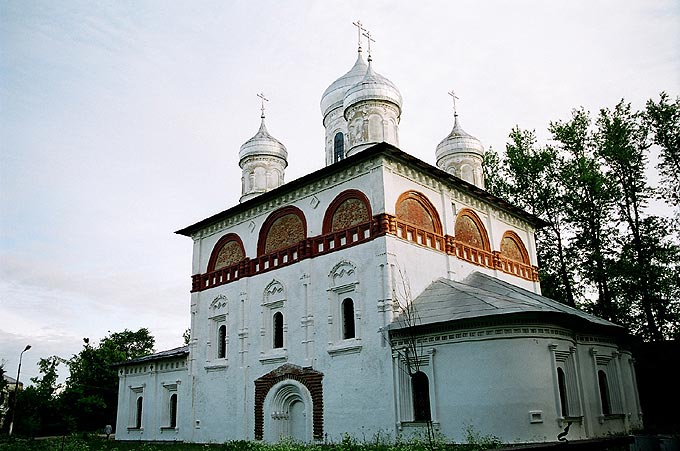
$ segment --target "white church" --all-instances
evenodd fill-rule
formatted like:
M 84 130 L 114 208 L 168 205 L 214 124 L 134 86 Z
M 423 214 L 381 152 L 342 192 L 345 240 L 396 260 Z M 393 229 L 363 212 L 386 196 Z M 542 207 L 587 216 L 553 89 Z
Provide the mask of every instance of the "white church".
M 339 441 L 346 433 L 361 440 L 378 434 L 395 439 L 434 430 L 448 440 L 462 442 L 467 427 L 507 442 L 555 441 L 569 424 L 568 440 L 628 433 L 643 426 L 633 364 L 624 328 L 541 296 L 533 234 L 544 222 L 484 190 L 482 143 L 462 129 L 455 111 L 452 130 L 433 151 L 436 166 L 418 159 L 398 147 L 402 97 L 395 84 L 376 72 L 369 50 L 365 60 L 360 43 L 355 65 L 325 90 L 320 100 L 325 136 L 326 167 L 284 184 L 287 148 L 266 130 L 263 110 L 259 131 L 240 147 L 239 164 L 243 171 L 240 204 L 177 231 L 193 240 L 190 344 L 120 364 L 116 440 L 211 442 L 243 440 Z

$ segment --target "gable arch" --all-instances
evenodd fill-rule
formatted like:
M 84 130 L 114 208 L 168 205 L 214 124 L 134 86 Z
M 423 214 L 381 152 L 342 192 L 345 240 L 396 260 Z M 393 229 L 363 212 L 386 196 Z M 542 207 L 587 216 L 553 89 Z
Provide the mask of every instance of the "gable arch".
M 307 235 L 307 226 L 304 214 L 299 208 L 292 206 L 288 206 L 272 212 L 261 227 L 258 240 L 257 252 L 258 256 L 266 255 L 275 251 L 290 247 L 304 240 Z
M 399 197 L 395 206 L 395 213 L 398 220 L 414 226 L 420 229 L 440 235 L 442 234 L 442 225 L 437 210 L 425 195 L 417 191 L 412 190 L 402 193 Z
M 370 201 L 364 193 L 358 190 L 350 189 L 342 192 L 331 202 L 326 211 L 324 216 L 322 230 L 323 234 L 329 233 L 348 228 L 370 221 L 372 216 Z
M 511 260 L 526 264 L 530 264 L 530 258 L 522 239 L 514 232 L 509 230 L 504 233 L 501 241 L 500 250 L 501 256 Z
M 247 257 L 242 241 L 238 235 L 234 233 L 229 233 L 220 238 L 214 247 L 209 260 L 207 268 L 207 272 L 212 272 L 238 263 Z
M 487 232 L 482 222 L 475 212 L 468 208 L 464 208 L 458 213 L 455 224 L 455 234 L 454 239 L 458 242 L 470 247 L 484 250 L 490 253 L 491 249 Z

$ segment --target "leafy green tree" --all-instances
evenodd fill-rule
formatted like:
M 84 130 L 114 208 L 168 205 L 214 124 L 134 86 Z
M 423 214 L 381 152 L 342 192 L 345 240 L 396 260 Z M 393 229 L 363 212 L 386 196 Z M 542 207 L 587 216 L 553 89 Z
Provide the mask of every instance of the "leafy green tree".
M 610 221 L 614 210 L 614 194 L 595 154 L 594 139 L 590 130 L 591 123 L 588 113 L 581 109 L 573 110 L 571 120 L 551 122 L 549 129 L 558 149 L 564 159 L 559 171 L 560 175 L 556 182 L 562 185 L 563 199 L 562 205 L 565 222 L 569 224 L 572 234 L 569 244 L 570 255 L 580 279 L 593 286 L 597 293 L 597 300 L 593 309 L 595 314 L 614 321 L 616 316 L 609 287 L 610 269 L 612 257 L 614 253 L 616 228 Z
M 644 327 L 641 331 L 643 336 L 652 340 L 663 340 L 659 321 L 661 312 L 665 307 L 660 305 L 661 297 L 653 288 L 659 284 L 653 277 L 659 273 L 653 267 L 656 254 L 661 241 L 667 230 L 659 226 L 662 222 L 647 213 L 648 201 L 655 194 L 648 184 L 645 173 L 648 162 L 648 154 L 650 145 L 648 128 L 641 113 L 633 111 L 630 104 L 622 101 L 612 110 L 602 109 L 598 118 L 597 148 L 600 156 L 607 167 L 610 178 L 617 190 L 618 221 L 625 227 L 626 237 L 624 241 L 629 271 L 621 275 L 633 282 L 626 293 L 620 295 L 627 297 L 633 308 L 641 310 L 645 319 Z M 664 234 L 660 236 L 652 235 L 658 233 Z
M 27 387 L 18 394 L 17 410 L 15 415 L 16 421 L 15 426 L 17 433 L 31 436 L 60 434 L 67 431 L 67 426 L 63 419 L 61 401 L 58 395 L 60 386 L 57 382 L 58 378 L 58 366 L 66 361 L 58 356 L 52 356 L 47 358 L 41 358 L 38 363 L 40 376 L 31 378 L 33 385 Z
M 664 198 L 673 206 L 680 206 L 680 95 L 673 100 L 667 93 L 662 92 L 658 102 L 654 102 L 651 98 L 647 103 L 644 117 L 648 126 L 651 130 L 652 142 L 660 147 L 659 163 L 657 167 L 662 177 L 661 192 Z
M 88 338 L 84 339 L 83 349 L 68 362 L 70 373 L 62 398 L 67 405 L 71 406 L 71 415 L 78 430 L 90 431 L 100 429 L 107 424 L 115 424 L 117 403 L 118 383 L 117 369 L 111 365 L 127 360 L 143 356 L 152 353 L 155 341 L 146 328 L 142 328 L 137 331 L 124 330 L 123 332 L 112 333 L 101 340 L 98 345 L 93 346 Z
M 491 151 L 485 155 L 485 162 L 490 165 L 485 168 L 487 180 L 492 182 L 486 186 L 491 193 L 502 197 L 547 221 L 547 225 L 536 232 L 538 263 L 542 289 L 545 295 L 570 305 L 575 305 L 573 266 L 569 259 L 564 236 L 567 229 L 564 208 L 564 191 L 559 179 L 562 163 L 553 147 L 537 147 L 535 133 L 515 127 L 510 133 L 505 158 L 501 159 Z

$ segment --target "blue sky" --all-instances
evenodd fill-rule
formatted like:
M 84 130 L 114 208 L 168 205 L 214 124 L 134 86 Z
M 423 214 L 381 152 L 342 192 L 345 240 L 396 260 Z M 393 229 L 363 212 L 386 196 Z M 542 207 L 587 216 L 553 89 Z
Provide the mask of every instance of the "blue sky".
M 0 356 L 10 374 L 15 373 L 19 353 L 28 342 L 34 347 L 23 356 L 22 381 L 37 375 L 36 359 L 55 354 L 67 358 L 81 349 L 83 336 L 96 341 L 111 331 L 148 327 L 157 338 L 157 350 L 180 346 L 182 332 L 188 325 L 192 242 L 172 232 L 235 204 L 240 194 L 239 148 L 259 127 L 259 91 L 268 95 L 267 127 L 290 151 L 286 180 L 293 180 L 324 165 L 323 132 L 318 102 L 325 87 L 351 67 L 356 57 L 356 31 L 351 22 L 360 19 L 377 40 L 373 47 L 374 68 L 397 84 L 405 101 L 400 128 L 401 149 L 434 164 L 434 148 L 453 126 L 449 90 L 456 89 L 462 126 L 489 146 L 501 151 L 513 125 L 536 130 L 543 141 L 549 121 L 568 118 L 571 109 L 580 106 L 595 112 L 624 98 L 638 108 L 661 91 L 680 95 L 680 4 L 676 1 L 430 1 L 426 2 L 362 1 L 236 1 L 232 2 L 126 1 L 0 1 Z

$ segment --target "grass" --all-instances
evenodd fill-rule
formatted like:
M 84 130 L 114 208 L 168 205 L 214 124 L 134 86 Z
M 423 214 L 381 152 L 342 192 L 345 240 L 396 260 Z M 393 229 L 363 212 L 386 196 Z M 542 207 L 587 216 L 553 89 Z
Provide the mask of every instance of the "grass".
M 436 443 L 430 446 L 424 442 L 417 441 L 389 443 L 378 438 L 372 442 L 361 442 L 347 435 L 341 442 L 330 444 L 304 444 L 284 441 L 274 444 L 249 441 L 233 441 L 222 444 L 164 443 L 149 443 L 143 442 L 106 440 L 100 436 L 82 435 L 71 435 L 71 436 L 40 439 L 28 439 L 0 437 L 0 451 L 419 451 L 423 450 L 434 451 L 477 451 L 491 448 L 479 444 L 449 445 L 442 443 Z

